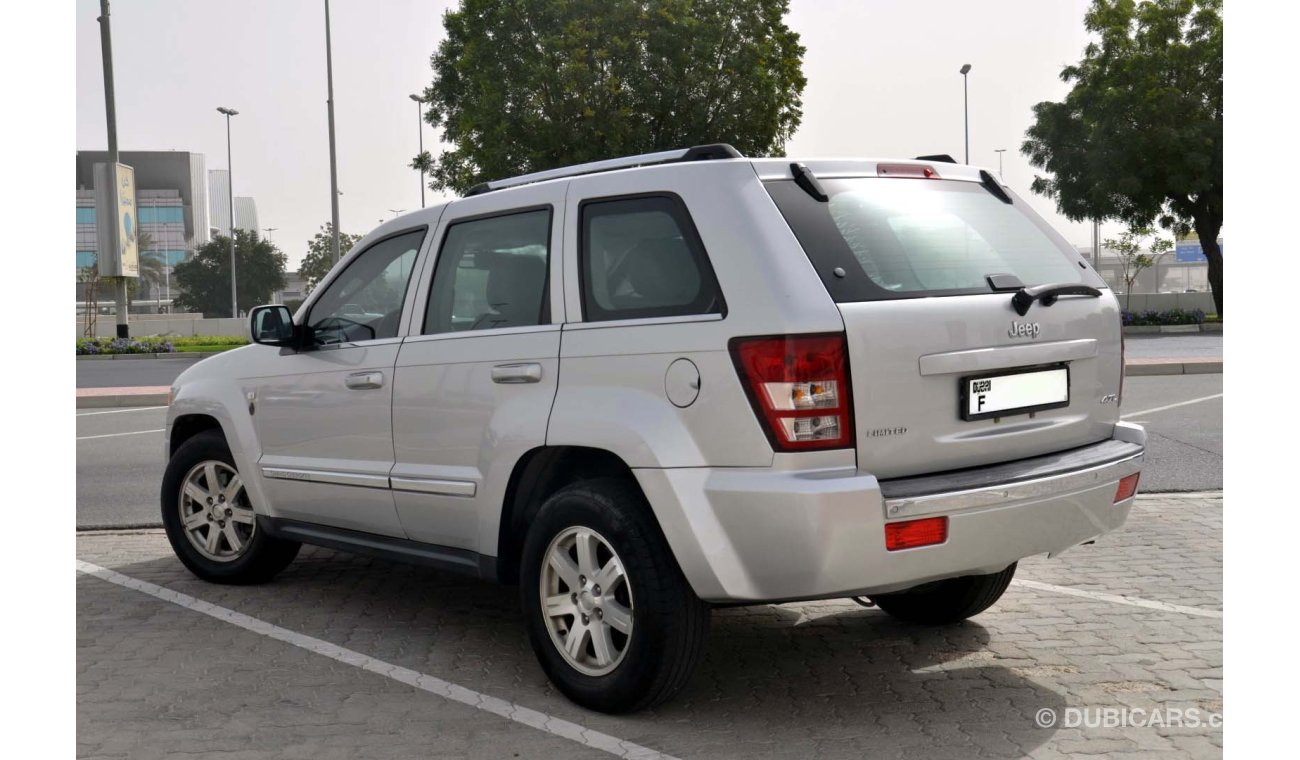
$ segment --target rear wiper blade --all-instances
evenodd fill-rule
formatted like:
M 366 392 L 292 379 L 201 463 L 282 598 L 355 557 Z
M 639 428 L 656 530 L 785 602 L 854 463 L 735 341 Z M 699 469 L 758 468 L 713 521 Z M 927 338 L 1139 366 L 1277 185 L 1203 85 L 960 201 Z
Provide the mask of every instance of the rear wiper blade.
M 1060 296 L 1075 295 L 1094 297 L 1101 297 L 1101 291 L 1095 287 L 1074 283 L 1054 283 L 1022 288 L 1012 296 L 1012 305 L 1014 309 L 1020 316 L 1024 316 L 1035 301 L 1039 301 L 1045 306 L 1052 306 Z

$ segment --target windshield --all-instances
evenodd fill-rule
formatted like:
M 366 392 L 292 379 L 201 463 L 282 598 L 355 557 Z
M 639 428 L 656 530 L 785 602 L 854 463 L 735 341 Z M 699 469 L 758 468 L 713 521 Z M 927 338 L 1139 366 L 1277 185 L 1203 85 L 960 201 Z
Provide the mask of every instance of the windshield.
M 1081 258 L 1019 199 L 1008 205 L 976 182 L 882 178 L 822 180 L 830 201 L 820 203 L 790 181 L 767 182 L 769 191 L 835 299 L 840 302 L 990 292 L 986 277 L 992 274 L 1013 274 L 1026 286 L 1048 283 L 1081 283 L 1100 285 L 1100 278 L 1080 265 Z

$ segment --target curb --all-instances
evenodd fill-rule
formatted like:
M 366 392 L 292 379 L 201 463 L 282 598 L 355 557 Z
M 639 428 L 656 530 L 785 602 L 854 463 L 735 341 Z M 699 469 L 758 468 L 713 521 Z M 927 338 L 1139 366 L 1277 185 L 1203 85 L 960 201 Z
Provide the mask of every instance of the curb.
M 226 352 L 181 352 L 159 353 L 120 354 L 96 355 L 77 355 L 76 360 L 81 361 L 135 360 L 144 359 L 174 359 L 195 358 L 202 359 L 211 357 Z
M 78 388 L 76 395 L 76 408 L 134 407 L 143 406 L 165 406 L 169 402 L 170 388 L 166 386 L 145 386 L 143 387 L 108 388 Z
M 1202 333 L 1223 334 L 1222 323 L 1183 324 L 1175 325 L 1130 325 L 1122 327 L 1124 335 L 1173 334 L 1191 334 Z
M 1223 374 L 1223 359 L 1165 358 L 1155 359 L 1136 359 L 1128 360 L 1125 364 L 1125 375 L 1129 377 L 1167 375 L 1200 374 Z

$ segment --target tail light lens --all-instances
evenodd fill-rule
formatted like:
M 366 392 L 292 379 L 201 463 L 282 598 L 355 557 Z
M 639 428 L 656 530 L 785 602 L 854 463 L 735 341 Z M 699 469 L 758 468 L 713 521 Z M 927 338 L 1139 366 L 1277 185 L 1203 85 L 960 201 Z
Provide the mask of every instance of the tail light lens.
M 886 550 L 891 551 L 941 544 L 946 541 L 948 532 L 948 517 L 940 517 L 926 518 L 885 524 Z
M 765 429 L 775 450 L 781 451 L 842 448 L 852 446 L 852 417 L 846 340 L 843 333 L 814 335 L 799 335 L 733 339 L 731 343 L 732 356 L 757 416 L 765 423 Z

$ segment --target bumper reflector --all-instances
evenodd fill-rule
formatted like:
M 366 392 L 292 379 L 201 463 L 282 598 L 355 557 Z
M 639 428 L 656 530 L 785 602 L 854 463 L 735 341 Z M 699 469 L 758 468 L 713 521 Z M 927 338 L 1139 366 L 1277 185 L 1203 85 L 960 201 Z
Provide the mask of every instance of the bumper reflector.
M 946 541 L 948 530 L 948 517 L 942 516 L 885 524 L 886 548 L 890 551 L 940 544 Z
M 1133 497 L 1136 493 L 1139 480 L 1140 473 L 1135 473 L 1121 479 L 1118 484 L 1114 500 L 1115 504 Z

